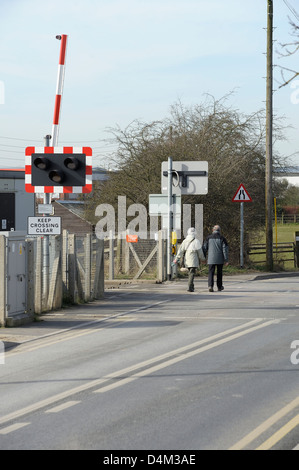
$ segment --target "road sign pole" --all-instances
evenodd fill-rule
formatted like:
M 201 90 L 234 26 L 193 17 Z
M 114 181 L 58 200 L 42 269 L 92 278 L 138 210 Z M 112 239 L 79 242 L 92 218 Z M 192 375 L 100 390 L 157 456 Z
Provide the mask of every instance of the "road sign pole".
M 252 202 L 251 196 L 249 194 L 242 183 L 240 185 L 232 200 L 232 202 L 236 202 L 240 203 L 240 265 L 242 269 L 244 266 L 244 202 Z
M 49 236 L 44 234 L 43 239 L 43 284 L 42 288 L 43 296 L 44 306 L 46 309 L 47 305 L 49 288 Z M 44 204 L 51 204 L 51 193 L 43 193 L 43 200 Z M 47 148 L 50 144 L 51 136 L 47 134 L 44 138 L 44 144 Z M 51 214 L 45 213 L 44 216 L 50 215 Z
M 170 156 L 168 159 L 168 219 L 167 242 L 167 271 L 168 279 L 171 280 L 172 278 L 172 265 L 171 267 L 172 261 L 172 249 L 171 238 L 173 227 L 173 223 L 172 190 L 172 159 Z
M 240 205 L 240 265 L 242 269 L 244 265 L 244 202 L 241 202 Z

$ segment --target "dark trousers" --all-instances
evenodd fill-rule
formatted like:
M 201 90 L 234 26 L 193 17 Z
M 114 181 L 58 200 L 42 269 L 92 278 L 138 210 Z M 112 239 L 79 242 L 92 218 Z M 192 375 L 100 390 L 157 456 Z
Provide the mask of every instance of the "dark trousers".
M 187 269 L 189 270 L 188 280 L 188 289 L 190 290 L 194 290 L 194 278 L 196 271 L 197 268 L 195 267 L 191 267 Z
M 217 285 L 218 289 L 221 289 L 222 285 L 222 278 L 223 264 L 211 264 L 210 266 L 209 264 L 208 281 L 208 286 L 212 288 L 213 288 L 214 284 L 214 279 L 215 269 L 217 266 Z

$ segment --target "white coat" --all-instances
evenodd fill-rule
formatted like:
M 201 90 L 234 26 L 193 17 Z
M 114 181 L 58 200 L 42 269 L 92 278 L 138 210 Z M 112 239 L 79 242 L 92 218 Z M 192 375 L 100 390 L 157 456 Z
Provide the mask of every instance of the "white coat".
M 184 267 L 199 267 L 200 263 L 200 260 L 205 260 L 205 258 L 200 241 L 192 235 L 187 235 L 187 236 L 182 243 L 175 259 L 177 262 L 181 262 L 181 261 L 185 252 Z

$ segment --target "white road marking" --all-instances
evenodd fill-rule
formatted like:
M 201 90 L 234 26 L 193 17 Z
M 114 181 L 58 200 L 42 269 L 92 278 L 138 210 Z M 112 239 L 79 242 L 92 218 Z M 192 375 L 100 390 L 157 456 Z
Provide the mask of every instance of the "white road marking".
M 110 381 L 113 379 L 117 379 L 145 367 L 150 366 L 150 367 L 128 378 L 121 380 L 114 384 L 108 384 L 106 390 L 122 385 L 138 378 L 156 371 L 192 356 L 216 347 L 260 329 L 280 322 L 280 320 L 273 320 L 260 323 L 260 319 L 256 319 L 219 333 L 196 342 L 142 362 L 136 364 L 127 368 L 117 371 L 105 377 L 93 380 L 89 382 L 52 396 L 10 413 L 4 416 L 0 417 L 0 425 L 21 417 L 29 413 L 33 412 L 70 397 L 78 393 L 94 388 Z M 210 343 L 198 349 L 193 349 L 205 343 Z M 95 391 L 104 392 L 106 387 Z M 165 361 L 156 365 L 152 365 L 159 361 Z
M 9 433 L 17 430 L 21 428 L 30 424 L 31 423 L 27 422 L 25 423 L 16 423 L 0 430 L 0 434 L 3 435 L 9 434 Z
M 72 400 L 74 401 L 69 401 L 55 407 L 47 410 L 44 412 L 49 413 L 57 413 L 68 408 L 73 406 L 79 403 L 81 403 L 80 401 L 76 401 Z
M 158 371 L 164 368 L 172 365 L 198 354 L 219 346 L 235 339 L 243 336 L 259 329 L 278 322 L 280 321 L 273 320 L 252 327 L 216 341 L 210 344 L 188 352 L 182 352 L 187 349 L 190 349 L 191 345 L 175 350 L 165 356 L 176 356 L 166 360 L 163 362 L 148 368 L 129 377 L 123 379 L 94 391 L 94 393 L 103 393 L 105 392 L 126 384 L 132 381 Z M 158 360 L 154 358 L 147 363 L 152 364 Z M 207 339 L 196 342 L 199 344 L 207 341 Z M 223 336 L 224 333 L 214 336 Z M 240 326 L 235 328 L 235 330 L 240 329 Z

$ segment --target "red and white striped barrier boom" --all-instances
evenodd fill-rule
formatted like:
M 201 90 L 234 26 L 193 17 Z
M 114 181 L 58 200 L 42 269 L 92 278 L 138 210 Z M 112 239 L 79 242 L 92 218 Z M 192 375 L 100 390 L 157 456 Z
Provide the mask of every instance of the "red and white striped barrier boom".
M 67 40 L 67 35 L 62 35 L 60 36 L 56 36 L 57 39 L 61 40 L 61 45 L 60 50 L 58 70 L 58 75 L 55 102 L 53 123 L 52 130 L 52 139 L 51 143 L 53 147 L 58 145 L 58 137 L 59 123 L 61 104 L 62 95 L 64 79 L 65 69 L 65 63 Z

